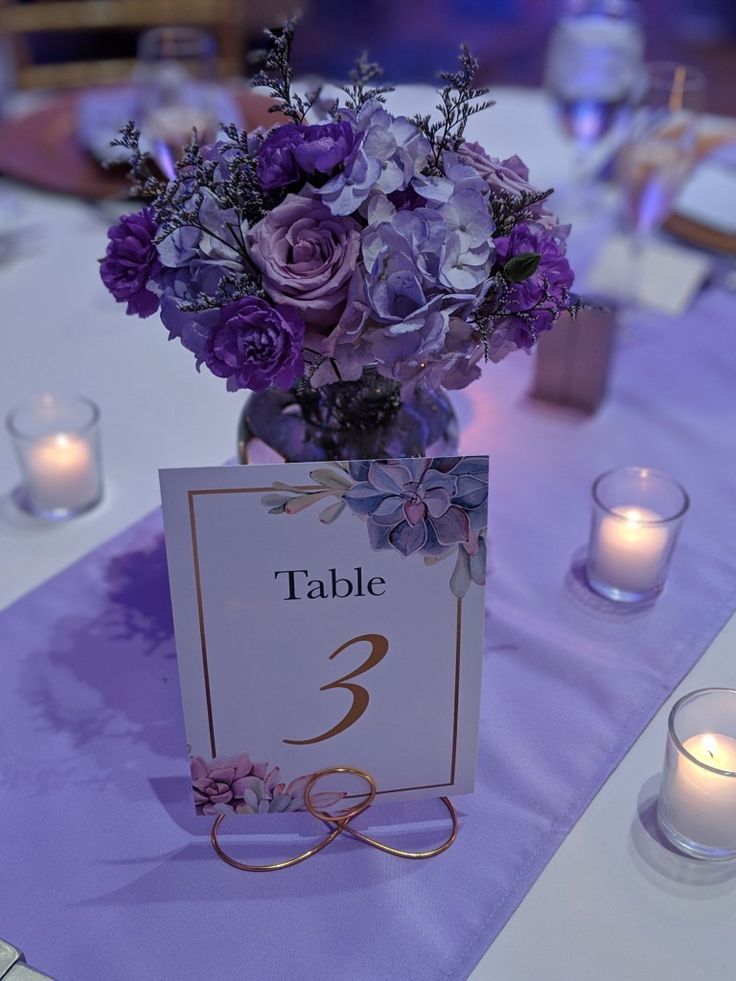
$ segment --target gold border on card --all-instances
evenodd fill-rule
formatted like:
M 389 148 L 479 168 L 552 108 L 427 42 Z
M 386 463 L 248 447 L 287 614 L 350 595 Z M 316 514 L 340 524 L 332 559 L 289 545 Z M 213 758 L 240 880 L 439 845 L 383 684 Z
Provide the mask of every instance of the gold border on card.
M 192 552 L 195 581 L 202 665 L 211 752 L 213 758 L 217 755 L 216 742 L 209 671 L 203 601 L 199 560 L 199 551 L 196 522 L 195 497 L 216 494 L 245 493 L 267 493 L 278 491 L 278 487 L 269 486 L 248 488 L 223 488 L 192 490 L 188 491 L 188 499 L 192 544 Z M 449 782 L 378 790 L 377 795 L 428 789 L 439 789 L 453 786 L 455 782 L 459 716 L 461 648 L 462 638 L 462 599 L 456 598 L 455 660 L 453 722 L 450 778 Z M 296 487 L 292 489 L 304 492 L 314 490 L 314 485 Z

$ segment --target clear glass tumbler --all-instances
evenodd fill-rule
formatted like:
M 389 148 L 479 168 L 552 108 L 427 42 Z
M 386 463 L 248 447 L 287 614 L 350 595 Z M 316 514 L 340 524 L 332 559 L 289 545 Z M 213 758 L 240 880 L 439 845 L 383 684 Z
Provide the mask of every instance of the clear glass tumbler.
M 589 585 L 596 592 L 611 600 L 630 603 L 651 600 L 662 590 L 682 522 L 689 505 L 688 495 L 680 484 L 664 473 L 647 468 L 625 467 L 603 473 L 592 486 L 593 512 L 586 572 Z
M 736 690 L 723 688 L 700 689 L 685 695 L 674 705 L 669 716 L 667 742 L 657 813 L 660 826 L 667 839 L 680 850 L 693 857 L 710 860 L 724 860 L 736 857 Z
M 99 409 L 95 403 L 85 397 L 44 394 L 12 410 L 7 417 L 7 428 L 13 441 L 23 478 L 14 498 L 22 509 L 34 515 L 54 520 L 64 520 L 88 511 L 99 503 L 103 493 L 99 431 Z

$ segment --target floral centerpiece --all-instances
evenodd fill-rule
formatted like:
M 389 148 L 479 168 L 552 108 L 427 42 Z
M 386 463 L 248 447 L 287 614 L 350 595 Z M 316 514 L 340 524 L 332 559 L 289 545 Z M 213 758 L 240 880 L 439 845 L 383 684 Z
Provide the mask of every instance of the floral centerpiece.
M 290 61 L 294 23 L 270 34 L 271 49 L 256 84 L 268 86 L 284 123 L 250 132 L 224 126 L 224 139 L 202 146 L 194 139 L 185 149 L 173 180 L 158 179 L 151 160 L 139 150 L 139 132 L 129 123 L 118 142 L 129 148 L 136 190 L 151 203 L 111 227 L 101 274 L 106 287 L 132 314 L 145 318 L 158 312 L 167 331 L 233 391 L 251 389 L 243 424 L 291 460 L 419 456 L 431 446 L 453 450 L 453 414 L 444 390 L 463 388 L 480 376 L 482 362 L 497 362 L 513 351 L 530 349 L 564 311 L 577 312 L 572 272 L 564 254 L 569 227 L 560 225 L 545 203 L 552 191 L 533 188 L 520 158 L 497 159 L 464 136 L 468 119 L 492 104 L 474 82 L 478 64 L 463 46 L 458 71 L 445 73 L 435 115 L 395 116 L 386 108 L 387 87 L 376 84 L 381 69 L 361 57 L 340 100 L 327 103 L 319 90 L 303 96 L 294 91 Z

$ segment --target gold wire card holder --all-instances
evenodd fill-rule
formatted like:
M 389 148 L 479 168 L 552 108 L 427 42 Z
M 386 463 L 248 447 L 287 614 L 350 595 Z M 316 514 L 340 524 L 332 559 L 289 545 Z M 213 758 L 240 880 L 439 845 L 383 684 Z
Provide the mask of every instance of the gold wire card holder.
M 224 850 L 216 835 L 227 815 L 219 814 L 216 818 L 209 836 L 214 850 L 221 860 L 236 869 L 249 872 L 261 872 L 276 871 L 292 867 L 312 857 L 327 847 L 343 833 L 369 846 L 396 857 L 418 860 L 435 857 L 450 848 L 457 838 L 458 830 L 457 813 L 450 799 L 444 796 L 439 798 L 447 809 L 451 820 L 451 830 L 449 835 L 439 846 L 423 851 L 409 851 L 393 847 L 375 839 L 352 827 L 351 821 L 370 808 L 376 798 L 377 786 L 373 776 L 359 768 L 346 766 L 327 768 L 319 771 L 312 775 L 305 788 L 304 799 L 306 808 L 312 816 L 330 829 L 326 835 L 310 848 L 297 855 L 275 863 L 260 865 L 248 864 L 235 859 Z M 364 780 L 368 787 L 366 798 L 354 806 L 334 814 L 315 808 L 312 796 L 314 786 L 321 779 L 334 774 L 350 774 Z

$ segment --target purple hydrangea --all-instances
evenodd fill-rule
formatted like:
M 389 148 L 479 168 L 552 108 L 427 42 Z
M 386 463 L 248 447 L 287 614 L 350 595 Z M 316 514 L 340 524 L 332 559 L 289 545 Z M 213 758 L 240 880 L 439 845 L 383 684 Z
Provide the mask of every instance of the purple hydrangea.
M 123 216 L 108 232 L 109 243 L 100 267 L 101 278 L 109 291 L 118 302 L 127 302 L 127 314 L 135 314 L 143 318 L 154 314 L 159 309 L 159 295 L 149 287 L 160 267 L 155 241 L 158 229 L 154 208 L 148 207 L 139 212 Z
M 454 546 L 461 545 L 473 548 L 485 524 L 488 487 L 486 462 L 481 458 L 467 457 L 449 463 L 448 469 L 443 469 L 446 462 L 415 459 L 391 462 L 350 463 L 350 473 L 357 482 L 344 496 L 344 500 L 352 511 L 366 519 L 371 547 L 378 550 L 391 548 L 405 557 L 418 551 L 430 556 L 442 555 Z
M 257 169 L 258 178 L 264 190 L 276 190 L 303 183 L 306 178 L 315 183 L 322 183 L 333 174 L 348 158 L 361 138 L 347 121 L 340 121 L 308 126 L 291 123 L 274 128 L 265 139 L 258 152 Z
M 217 322 L 211 330 L 204 330 L 203 359 L 209 369 L 216 375 L 227 379 L 227 388 L 232 391 L 245 388 L 261 391 L 273 386 L 284 389 L 289 388 L 304 372 L 303 351 L 304 323 L 293 307 L 273 306 L 259 297 L 247 296 L 224 306 L 219 312 Z
M 350 302 L 356 311 L 364 310 L 363 341 L 382 373 L 403 381 L 416 377 L 445 346 L 450 316 L 466 316 L 472 311 L 486 289 L 494 255 L 492 238 L 493 224 L 481 194 L 469 188 L 460 191 L 444 204 L 387 214 L 385 208 L 390 202 L 377 199 L 370 204 L 369 217 L 385 218 L 368 227 L 363 235 L 362 253 L 365 270 L 362 302 L 358 289 Z M 373 329 L 366 329 L 366 319 Z
M 449 321 L 443 345 L 434 355 L 423 364 L 413 366 L 403 372 L 403 379 L 408 387 L 422 386 L 434 390 L 441 388 L 456 390 L 464 388 L 481 376 L 481 364 L 484 354 L 484 346 L 476 335 L 473 325 L 457 317 L 452 317 Z
M 538 267 L 532 275 L 520 282 L 510 284 L 504 300 L 504 312 L 510 315 L 497 325 L 497 331 L 518 347 L 532 347 L 538 333 L 551 329 L 556 318 L 557 311 L 569 307 L 569 291 L 575 278 L 565 255 L 565 241 L 570 227 L 557 225 L 550 229 L 536 222 L 523 222 L 515 226 L 511 234 L 495 239 L 497 261 L 502 266 L 515 255 L 535 253 L 540 256 Z M 525 317 L 515 316 L 524 313 Z
M 318 192 L 324 203 L 337 215 L 351 214 L 365 202 L 373 190 L 378 189 L 386 195 L 407 189 L 414 177 L 420 173 L 427 161 L 431 149 L 428 141 L 408 119 L 391 115 L 378 100 L 369 100 L 355 116 L 346 112 L 342 115 L 353 118 L 356 132 L 363 137 L 345 164 L 344 170 L 331 179 Z

